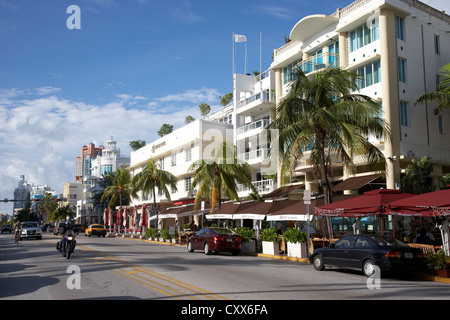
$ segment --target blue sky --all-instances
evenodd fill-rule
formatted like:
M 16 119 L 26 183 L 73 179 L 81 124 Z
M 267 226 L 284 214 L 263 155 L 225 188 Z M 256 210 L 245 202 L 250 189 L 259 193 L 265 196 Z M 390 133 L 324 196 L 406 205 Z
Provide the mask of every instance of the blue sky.
M 12 198 L 19 176 L 24 174 L 27 181 L 41 185 L 47 184 L 60 194 L 64 182 L 74 180 L 75 168 L 75 157 L 79 155 L 82 145 L 93 142 L 98 146 L 113 136 L 124 154 L 130 155 L 129 141 L 139 139 L 150 142 L 157 138 L 156 132 L 163 123 L 170 123 L 176 128 L 182 126 L 186 115 L 199 116 L 198 105 L 203 102 L 210 104 L 213 110 L 220 108 L 218 96 L 232 91 L 232 32 L 245 35 L 248 42 L 248 72 L 260 69 L 260 32 L 262 32 L 262 71 L 270 66 L 273 49 L 280 47 L 297 21 L 310 14 L 331 14 L 339 7 L 344 7 L 352 2 L 341 0 L 233 0 L 227 1 L 207 0 L 176 0 L 164 1 L 140 0 L 0 0 L 0 166 L 0 198 Z M 81 30 L 69 30 L 65 23 L 71 15 L 66 12 L 69 5 L 77 5 L 81 12 Z M 238 44 L 236 50 L 236 73 L 244 73 L 244 44 Z M 428 0 L 424 2 L 450 13 L 448 0 Z M 11 206 L 0 203 L 0 212 L 10 212 Z

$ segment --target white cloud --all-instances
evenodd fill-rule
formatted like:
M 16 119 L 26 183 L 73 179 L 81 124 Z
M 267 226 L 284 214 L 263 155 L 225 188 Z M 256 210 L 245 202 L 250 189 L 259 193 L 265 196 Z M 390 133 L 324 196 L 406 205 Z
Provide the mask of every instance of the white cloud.
M 204 102 L 212 104 L 218 101 L 219 92 L 215 89 L 207 88 L 186 91 L 179 94 L 173 94 L 160 98 L 150 99 L 141 95 L 120 94 L 112 101 L 101 105 L 68 100 L 61 97 L 61 90 L 53 87 L 44 87 L 31 90 L 25 90 L 14 88 L 0 90 L 0 166 L 5 169 L 0 172 L 0 198 L 12 198 L 19 176 L 24 174 L 28 182 L 52 187 L 56 192 L 61 193 L 63 184 L 68 181 L 74 181 L 75 169 L 75 158 L 79 156 L 82 145 L 93 142 L 97 145 L 103 144 L 112 136 L 117 140 L 123 154 L 130 155 L 129 141 L 138 139 L 150 142 L 158 138 L 157 132 L 163 123 L 173 124 L 175 128 L 182 126 L 188 114 L 200 119 L 198 104 Z M 58 92 L 58 96 L 49 94 Z

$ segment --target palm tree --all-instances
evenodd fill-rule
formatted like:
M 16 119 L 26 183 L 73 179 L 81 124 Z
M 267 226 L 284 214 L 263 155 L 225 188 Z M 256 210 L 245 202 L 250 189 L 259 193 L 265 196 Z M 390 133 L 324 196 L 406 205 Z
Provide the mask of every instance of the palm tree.
M 439 76 L 442 77 L 441 81 L 438 86 L 436 91 L 428 92 L 422 95 L 416 100 L 415 105 L 423 102 L 428 103 L 437 102 L 438 104 L 434 111 L 435 115 L 437 115 L 444 110 L 450 108 L 450 63 L 441 68 Z
M 251 188 L 253 192 L 257 194 L 257 190 L 251 182 L 252 167 L 247 163 L 238 159 L 236 155 L 236 150 L 234 146 L 226 142 L 217 145 L 214 157 L 210 159 L 202 159 L 193 163 L 188 170 L 189 172 L 194 171 L 194 178 L 191 186 L 191 190 L 198 188 L 196 193 L 194 210 L 203 196 L 207 202 L 211 202 L 211 214 L 215 209 L 220 208 L 222 195 L 226 196 L 232 200 L 239 200 L 237 189 L 237 183 L 241 183 Z
M 288 95 L 277 107 L 277 117 L 269 128 L 279 129 L 279 141 L 278 145 L 281 164 L 282 181 L 283 185 L 291 175 L 296 161 L 302 157 L 306 151 L 310 150 L 312 163 L 317 173 L 320 173 L 323 184 L 325 203 L 330 203 L 329 193 L 330 187 L 329 178 L 330 160 L 332 155 L 339 156 L 345 166 L 351 164 L 355 155 L 366 158 L 370 165 L 385 164 L 385 158 L 381 151 L 369 142 L 367 138 L 371 133 L 380 136 L 390 137 L 390 130 L 384 120 L 380 116 L 380 106 L 368 96 L 350 93 L 358 89 L 356 84 L 358 76 L 354 73 L 338 68 L 327 68 L 315 74 L 314 78 L 308 78 L 301 69 L 297 71 L 297 76 Z
M 111 184 L 104 190 L 100 200 L 102 202 L 109 198 L 108 208 L 113 207 L 118 201 L 120 207 L 124 204 L 128 204 L 131 200 L 131 180 L 130 173 L 126 168 L 118 169 L 117 170 L 114 174 L 110 174 L 106 175 L 106 179 L 110 180 Z
M 156 189 L 158 189 L 158 195 L 165 195 L 170 202 L 170 193 L 168 187 L 169 185 L 172 190 L 177 190 L 177 179 L 174 175 L 167 171 L 160 169 L 158 163 L 152 158 L 150 158 L 147 163 L 143 170 L 134 176 L 132 180 L 132 196 L 136 198 L 138 197 L 138 192 L 143 191 L 145 198 L 151 193 L 153 198 L 155 209 L 156 207 Z M 158 220 L 158 214 L 157 215 L 157 222 Z

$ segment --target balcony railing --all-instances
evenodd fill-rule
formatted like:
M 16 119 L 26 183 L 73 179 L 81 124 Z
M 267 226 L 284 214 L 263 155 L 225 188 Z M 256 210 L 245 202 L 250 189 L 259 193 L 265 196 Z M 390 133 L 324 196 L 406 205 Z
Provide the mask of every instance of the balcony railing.
M 248 132 L 249 131 L 257 129 L 263 129 L 269 125 L 270 121 L 267 119 L 262 119 L 255 121 L 240 127 L 237 130 L 237 135 Z
M 267 179 L 267 180 L 256 181 L 252 182 L 259 194 L 266 193 L 268 193 L 274 190 L 275 190 L 276 185 L 275 180 L 271 179 Z M 243 184 L 238 184 L 237 187 L 238 193 L 245 192 L 250 192 L 251 190 L 249 187 Z
M 242 161 L 248 161 L 258 159 L 262 160 L 267 158 L 268 157 L 269 149 L 267 148 L 260 148 L 262 149 L 253 150 L 249 152 L 243 153 L 238 155 L 238 159 L 239 159 Z
M 268 90 L 266 90 L 257 93 L 245 99 L 240 101 L 236 104 L 238 109 L 243 107 L 254 101 L 267 102 L 274 102 L 275 100 L 275 93 Z
M 321 54 L 316 55 L 308 59 L 301 61 L 298 65 L 302 71 L 306 74 L 324 69 L 327 67 L 335 68 L 339 66 L 339 56 L 338 54 L 326 52 Z

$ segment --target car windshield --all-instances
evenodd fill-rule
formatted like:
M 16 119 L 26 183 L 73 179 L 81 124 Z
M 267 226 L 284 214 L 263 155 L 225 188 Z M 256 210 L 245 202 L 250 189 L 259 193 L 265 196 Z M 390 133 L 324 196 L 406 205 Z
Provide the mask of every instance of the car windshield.
M 380 237 L 370 237 L 375 241 L 376 241 L 379 246 L 388 247 L 395 247 L 408 246 L 408 245 L 401 241 L 397 239 L 392 238 Z
M 29 223 L 23 223 L 23 228 L 29 228 L 38 227 L 38 224 L 34 222 L 35 223 L 31 222 Z
M 103 226 L 101 225 L 91 225 L 91 228 L 103 228 Z

